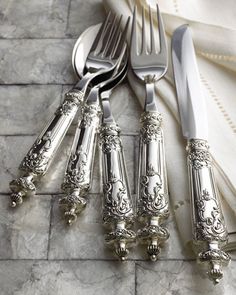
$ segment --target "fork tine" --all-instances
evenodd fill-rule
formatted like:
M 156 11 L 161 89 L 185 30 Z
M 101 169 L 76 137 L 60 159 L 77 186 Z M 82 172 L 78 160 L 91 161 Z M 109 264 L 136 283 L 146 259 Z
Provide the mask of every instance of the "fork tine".
M 153 20 L 152 13 L 150 5 L 149 6 L 149 13 L 150 29 L 150 53 L 155 53 L 156 51 L 155 42 L 154 29 Z
M 165 54 L 167 53 L 167 46 L 166 41 L 164 28 L 162 19 L 159 8 L 158 3 L 157 5 L 157 10 L 158 26 L 159 33 L 160 49 L 160 53 Z
M 118 39 L 120 35 L 121 20 L 122 20 L 123 15 L 121 15 L 119 19 L 118 24 L 116 26 L 111 39 L 109 45 L 109 47 L 106 53 L 106 56 L 111 56 L 115 49 L 117 45 Z
M 115 47 L 114 51 L 111 55 L 112 58 L 118 58 L 121 54 L 123 50 L 123 53 L 126 46 L 127 46 L 126 41 L 127 33 L 129 25 L 130 19 L 130 17 L 129 16 L 126 22 L 125 27 L 123 31 L 120 35 L 119 40 L 118 40 L 116 48 Z
M 142 10 L 142 38 L 141 53 L 142 53 L 146 54 L 147 52 L 147 47 L 146 32 L 146 27 L 145 14 L 145 10 L 143 5 Z
M 117 18 L 117 14 L 116 16 L 115 14 L 111 24 L 108 34 L 108 36 L 106 40 L 105 41 L 104 39 L 105 43 L 102 50 L 101 51 L 102 56 L 106 56 L 106 54 L 110 46 L 110 44 L 111 44 L 115 33 L 117 29 L 116 22 Z
M 133 54 L 138 54 L 137 43 L 138 43 L 137 40 L 137 22 L 136 18 L 137 10 L 137 6 L 134 7 L 133 16 L 132 29 L 131 36 L 130 47 L 131 57 L 132 55 Z
M 99 30 L 93 43 L 89 53 L 90 53 L 94 51 L 96 51 L 97 52 L 99 47 L 101 47 L 101 42 L 103 38 L 105 33 L 106 33 L 108 24 L 111 16 L 111 12 L 109 12 L 105 20 L 102 24 Z

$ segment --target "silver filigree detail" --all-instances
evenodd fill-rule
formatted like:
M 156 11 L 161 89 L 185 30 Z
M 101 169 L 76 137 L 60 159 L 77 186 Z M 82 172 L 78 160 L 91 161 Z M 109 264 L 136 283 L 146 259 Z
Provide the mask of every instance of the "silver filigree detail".
M 31 172 L 38 175 L 42 175 L 46 172 L 48 164 L 48 163 L 50 159 L 47 155 L 47 151 L 51 148 L 51 132 L 49 131 L 45 133 L 43 137 L 37 139 L 36 141 L 31 148 L 26 156 L 23 160 L 19 168 L 20 170 L 28 172 L 30 171 Z
M 101 109 L 99 105 L 95 104 L 88 105 L 86 104 L 83 108 L 83 120 L 81 122 L 81 127 L 84 128 L 92 125 L 94 121 L 95 125 L 101 113 Z
M 78 107 L 80 106 L 83 101 L 84 96 L 84 92 L 77 90 L 71 90 L 65 94 L 65 98 L 62 104 L 62 105 L 59 106 L 55 113 L 57 115 L 69 115 L 71 111 L 73 111 L 75 106 Z
M 121 148 L 121 140 L 119 135 L 120 133 L 120 128 L 116 125 L 111 125 L 109 126 L 102 126 L 100 130 L 100 138 L 99 143 L 104 153 L 109 153 L 113 150 L 120 150 Z
M 86 206 L 87 202 L 86 199 L 85 199 L 79 195 L 79 190 L 75 190 L 70 194 L 59 200 L 59 205 L 62 210 L 63 212 L 64 210 L 64 216 L 67 221 L 68 225 L 72 225 L 77 219 L 77 215 L 82 211 L 83 211 Z
M 22 204 L 23 200 L 23 196 L 24 197 L 27 195 L 32 195 L 35 193 L 36 189 L 34 183 L 33 183 L 35 175 L 31 174 L 29 174 L 11 181 L 10 184 L 10 188 L 12 192 L 11 196 L 10 197 L 11 201 L 11 205 L 12 207 L 16 207 L 18 205 Z
M 120 221 L 121 220 L 125 220 L 131 222 L 134 217 L 132 204 L 130 199 L 128 195 L 126 187 L 121 179 L 117 178 L 113 173 L 110 173 L 110 177 L 109 182 L 105 183 L 103 186 L 104 200 L 103 219 L 104 223 L 110 223 L 116 220 Z
M 209 147 L 206 141 L 205 140 L 201 140 L 193 139 L 195 140 L 190 140 L 187 147 L 188 153 L 189 151 L 188 158 L 189 160 L 194 169 L 201 169 L 204 167 L 211 167 L 212 159 L 211 161 L 211 156 L 209 151 Z
M 79 188 L 84 185 L 85 180 L 85 176 L 88 174 L 86 162 L 87 164 L 87 153 L 79 149 L 76 153 L 72 153 L 69 159 L 66 172 L 65 174 L 64 181 L 62 185 L 62 189 L 65 190 Z M 87 188 L 87 184 L 86 187 L 87 190 L 89 187 Z
M 153 141 L 157 141 L 161 139 L 162 135 L 162 131 L 161 127 L 162 121 L 162 117 L 160 113 L 156 112 L 144 112 L 142 115 L 140 120 L 141 124 L 140 135 L 143 142 L 147 144 Z
M 138 216 L 157 216 L 165 218 L 169 216 L 168 201 L 168 195 L 165 195 L 162 191 L 163 184 L 161 175 L 157 172 L 151 164 L 149 164 L 146 175 L 141 176 L 140 185 L 140 196 L 138 202 Z M 149 182 L 152 182 L 151 186 L 152 190 L 150 193 L 149 188 Z M 155 186 L 152 185 L 155 183 Z
M 205 189 L 204 189 L 201 196 L 197 199 L 195 204 L 197 208 L 196 212 L 197 212 L 198 216 L 197 221 L 195 225 L 196 229 L 195 234 L 195 240 L 202 240 L 210 242 L 213 241 L 223 241 L 221 242 L 227 241 L 228 235 L 223 217 L 218 200 L 214 197 Z M 209 208 L 213 208 L 210 210 L 209 212 Z

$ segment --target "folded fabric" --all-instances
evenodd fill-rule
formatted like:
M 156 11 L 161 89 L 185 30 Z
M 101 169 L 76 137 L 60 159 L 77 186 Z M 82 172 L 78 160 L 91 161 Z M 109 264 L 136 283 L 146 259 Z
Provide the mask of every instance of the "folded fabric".
M 232 250 L 236 249 L 236 160 L 236 100 L 234 96 L 236 92 L 236 85 L 235 81 L 236 75 L 236 21 L 234 13 L 236 9 L 236 0 L 228 0 L 226 4 L 219 0 L 175 0 L 171 1 L 159 0 L 158 2 L 164 22 L 169 46 L 169 65 L 167 74 L 161 81 L 156 84 L 156 91 L 158 98 L 157 104 L 163 116 L 168 177 L 171 205 L 174 211 L 180 235 L 184 244 L 188 245 L 192 238 L 191 229 L 190 204 L 186 163 L 185 141 L 182 135 L 179 121 L 179 117 L 170 56 L 170 44 L 173 31 L 179 26 L 187 23 L 191 28 L 195 47 L 202 86 L 206 100 L 209 124 L 209 141 L 216 171 L 215 176 L 222 200 L 222 204 L 227 226 L 230 234 L 229 244 L 226 249 Z M 135 4 L 139 8 L 144 5 L 155 8 L 157 1 L 149 0 L 144 1 L 120 0 L 103 0 L 106 9 L 124 15 L 124 20 L 131 15 Z M 143 107 L 145 96 L 145 89 L 130 71 L 128 75 L 129 82 L 139 102 Z

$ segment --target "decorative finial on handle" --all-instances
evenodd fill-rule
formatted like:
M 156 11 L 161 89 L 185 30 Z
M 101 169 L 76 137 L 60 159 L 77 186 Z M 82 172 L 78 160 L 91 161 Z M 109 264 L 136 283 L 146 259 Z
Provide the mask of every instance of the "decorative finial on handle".
M 209 247 L 208 250 L 200 252 L 198 255 L 198 261 L 208 265 L 208 273 L 207 271 L 208 276 L 213 282 L 215 284 L 219 283 L 220 280 L 223 276 L 223 272 L 222 268 L 223 266 L 227 266 L 230 261 L 230 255 L 220 249 L 219 248 L 219 244 L 216 242 L 212 242 L 214 243 L 209 243 Z
M 59 200 L 59 205 L 62 210 L 63 210 L 64 214 L 64 216 L 68 225 L 72 225 L 77 219 L 77 215 L 81 213 L 85 208 L 87 204 L 87 203 L 86 199 L 80 196 L 80 190 L 78 189 L 76 189 L 64 197 Z
M 108 245 L 112 245 L 116 254 L 122 262 L 126 260 L 129 253 L 129 252 L 128 248 L 132 246 L 135 242 L 136 237 L 136 233 L 133 231 L 126 228 L 126 222 L 124 221 L 120 221 L 115 225 L 115 229 L 111 232 L 105 235 L 105 241 Z
M 23 203 L 23 198 L 34 194 L 36 190 L 34 183 L 33 183 L 35 174 L 31 173 L 28 173 L 28 174 L 22 177 L 15 179 L 10 182 L 10 188 L 12 192 L 11 196 L 10 197 L 11 207 L 15 207 Z
M 156 261 L 160 252 L 160 245 L 164 243 L 169 237 L 169 232 L 166 228 L 159 225 L 159 218 L 154 216 L 149 218 L 149 221 L 144 228 L 143 228 L 139 230 L 138 229 L 137 236 L 141 243 L 146 244 L 147 244 L 147 253 L 151 261 Z

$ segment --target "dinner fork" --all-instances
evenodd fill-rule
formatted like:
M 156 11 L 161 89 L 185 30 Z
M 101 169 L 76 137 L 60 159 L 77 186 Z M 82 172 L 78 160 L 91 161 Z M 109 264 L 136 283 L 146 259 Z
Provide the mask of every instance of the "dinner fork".
M 10 182 L 10 188 L 12 192 L 11 197 L 11 206 L 14 207 L 23 202 L 23 197 L 28 196 L 35 193 L 36 189 L 34 182 L 46 173 L 52 160 L 73 119 L 85 97 L 87 88 L 108 78 L 114 70 L 118 61 L 118 58 L 105 55 L 103 54 L 110 46 L 116 25 L 116 16 L 113 16 L 109 13 L 102 25 L 93 43 L 85 63 L 84 74 L 80 81 L 67 93 L 66 93 L 64 101 L 56 111 L 54 115 L 43 130 L 21 163 L 19 169 L 22 173 L 22 176 Z
M 141 126 L 140 131 L 139 154 L 138 199 L 137 204 L 137 218 L 146 225 L 143 228 L 138 230 L 137 234 L 139 241 L 147 244 L 147 253 L 152 261 L 156 261 L 160 250 L 160 245 L 169 238 L 169 233 L 167 229 L 160 224 L 169 216 L 168 192 L 166 166 L 164 148 L 164 142 L 162 126 L 162 117 L 158 109 L 156 101 L 157 99 L 155 92 L 155 83 L 163 77 L 167 70 L 167 48 L 163 24 L 158 5 L 156 15 L 157 15 L 160 49 L 158 50 L 156 42 L 155 29 L 153 23 L 152 11 L 149 6 L 149 18 L 150 36 L 149 49 L 147 39 L 147 24 L 145 20 L 145 9 L 142 7 L 142 15 L 141 48 L 137 45 L 139 34 L 137 28 L 137 7 L 135 7 L 133 15 L 133 22 L 131 38 L 130 55 L 131 67 L 135 75 L 144 83 L 146 90 L 146 95 L 144 109 L 140 120 Z
M 110 231 L 105 236 L 105 240 L 106 244 L 111 246 L 121 261 L 125 260 L 129 252 L 128 248 L 135 244 L 136 234 L 130 227 L 134 224 L 134 208 L 130 191 L 128 178 L 126 168 L 122 142 L 120 136 L 120 129 L 113 116 L 111 111 L 110 100 L 111 91 L 123 80 L 127 72 L 127 61 L 126 65 L 120 74 L 123 78 L 121 80 L 115 79 L 108 85 L 105 86 L 101 95 L 101 104 L 103 112 L 99 136 L 99 143 L 101 154 L 101 162 L 103 186 L 103 223 Z
M 122 15 L 119 20 L 110 43 L 106 50 L 103 54 L 113 56 L 113 58 L 120 58 L 120 62 L 118 62 L 115 70 L 110 78 L 92 88 L 85 103 L 84 107 L 83 118 L 77 127 L 70 155 L 62 185 L 62 189 L 66 195 L 66 196 L 59 200 L 60 207 L 63 209 L 66 220 L 69 225 L 76 221 L 77 215 L 81 213 L 86 206 L 87 200 L 86 195 L 90 189 L 93 170 L 93 165 L 97 139 L 97 134 L 101 111 L 99 97 L 100 93 L 105 86 L 116 82 L 113 82 L 123 78 L 123 72 L 127 63 L 127 53 L 125 40 L 129 23 L 129 18 L 127 21 L 123 32 L 121 29 L 121 25 Z M 113 24 L 115 27 L 115 22 Z

